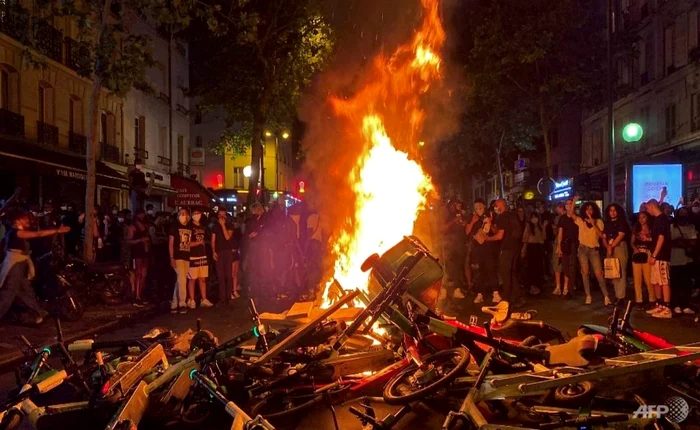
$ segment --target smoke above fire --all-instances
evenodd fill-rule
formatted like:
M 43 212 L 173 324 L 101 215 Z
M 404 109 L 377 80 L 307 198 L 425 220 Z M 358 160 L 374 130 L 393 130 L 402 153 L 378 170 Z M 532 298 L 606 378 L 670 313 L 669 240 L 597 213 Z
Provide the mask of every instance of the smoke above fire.
M 423 165 L 430 148 L 454 132 L 459 110 L 450 96 L 450 87 L 444 80 L 447 70 L 443 50 L 446 38 L 441 21 L 438 0 L 403 1 L 392 4 L 381 2 L 351 2 L 334 10 L 338 39 L 336 54 L 330 68 L 316 80 L 312 90 L 304 98 L 298 115 L 307 126 L 302 147 L 305 157 L 305 175 L 309 178 L 307 200 L 320 212 L 324 231 L 329 238 L 329 275 L 347 289 L 365 288 L 366 276 L 358 272 L 360 264 L 373 252 L 382 253 L 413 231 L 413 226 L 419 214 L 426 207 L 426 196 L 434 187 Z

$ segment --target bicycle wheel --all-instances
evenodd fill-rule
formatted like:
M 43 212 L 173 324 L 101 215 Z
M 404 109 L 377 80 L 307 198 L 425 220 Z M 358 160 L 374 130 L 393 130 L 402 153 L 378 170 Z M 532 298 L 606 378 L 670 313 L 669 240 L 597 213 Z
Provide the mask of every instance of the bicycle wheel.
M 321 403 L 324 395 L 315 393 L 313 388 L 309 387 L 307 388 L 295 388 L 288 390 L 282 390 L 271 393 L 251 409 L 251 416 L 261 415 L 277 427 L 286 428 L 290 428 L 295 426 L 298 419 L 300 419 L 303 413 Z
M 462 347 L 438 352 L 424 358 L 422 369 L 412 364 L 398 374 L 387 383 L 383 392 L 384 401 L 390 405 L 403 405 L 433 394 L 441 388 L 451 382 L 465 369 L 469 362 L 470 354 L 466 348 Z

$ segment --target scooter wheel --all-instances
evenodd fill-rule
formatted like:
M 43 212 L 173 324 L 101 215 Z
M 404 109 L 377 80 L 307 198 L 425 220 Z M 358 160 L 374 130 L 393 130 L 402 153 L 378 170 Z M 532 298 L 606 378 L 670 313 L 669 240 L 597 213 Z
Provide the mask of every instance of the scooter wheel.
M 580 407 L 589 404 L 595 395 L 595 385 L 589 381 L 584 381 L 559 387 L 553 392 L 553 400 L 558 405 L 570 407 Z
M 423 370 L 412 364 L 396 375 L 387 383 L 383 392 L 384 401 L 390 405 L 401 405 L 413 402 L 433 394 L 441 388 L 451 382 L 464 371 L 470 360 L 470 354 L 467 348 L 461 347 L 438 352 L 423 358 Z
M 11 410 L 7 412 L 7 413 L 0 422 L 0 430 L 12 430 L 17 429 L 21 425 L 23 417 L 20 411 L 15 410 Z

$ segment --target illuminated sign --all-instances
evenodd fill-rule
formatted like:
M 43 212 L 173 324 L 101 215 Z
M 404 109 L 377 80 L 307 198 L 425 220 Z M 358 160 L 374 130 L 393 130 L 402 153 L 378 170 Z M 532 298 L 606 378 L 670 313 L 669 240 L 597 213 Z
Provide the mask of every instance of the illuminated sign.
M 550 201 L 562 199 L 571 197 L 573 192 L 573 178 L 569 178 L 557 181 L 553 181 L 553 189 L 549 196 Z
M 664 201 L 674 204 L 680 200 L 683 192 L 683 166 L 680 164 L 656 164 L 652 165 L 632 165 L 632 208 L 635 212 L 640 207 L 641 203 L 649 201 L 651 199 L 659 199 L 663 188 L 666 187 L 667 191 L 667 195 Z
M 526 200 L 530 200 L 534 199 L 535 195 L 533 191 L 526 191 L 524 194 L 524 199 Z

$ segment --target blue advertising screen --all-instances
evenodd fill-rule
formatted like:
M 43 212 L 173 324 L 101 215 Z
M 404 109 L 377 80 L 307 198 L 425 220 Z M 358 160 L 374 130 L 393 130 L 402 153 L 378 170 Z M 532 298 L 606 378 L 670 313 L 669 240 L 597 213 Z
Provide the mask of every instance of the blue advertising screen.
M 664 200 L 675 207 L 679 200 L 683 194 L 683 169 L 681 164 L 657 164 L 653 165 L 632 165 L 632 211 L 637 212 L 642 202 L 645 202 L 651 199 L 659 199 L 663 186 L 667 187 L 668 194 Z

